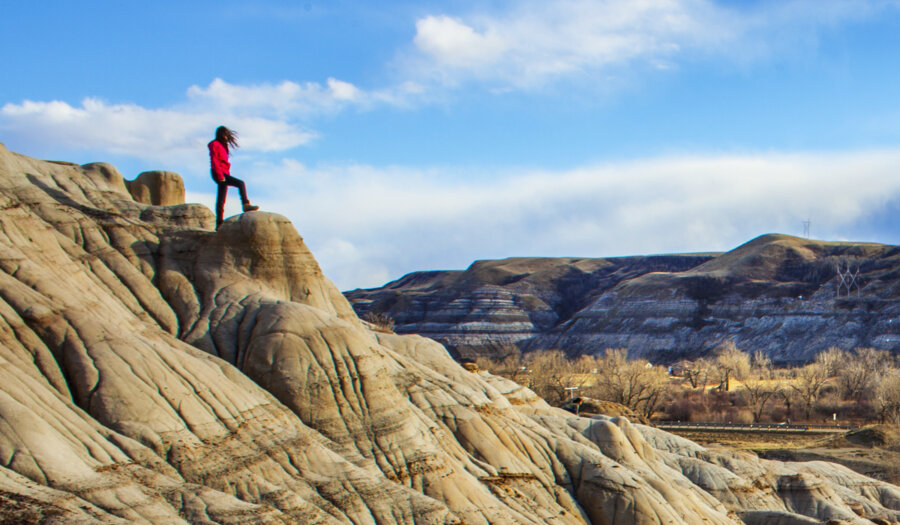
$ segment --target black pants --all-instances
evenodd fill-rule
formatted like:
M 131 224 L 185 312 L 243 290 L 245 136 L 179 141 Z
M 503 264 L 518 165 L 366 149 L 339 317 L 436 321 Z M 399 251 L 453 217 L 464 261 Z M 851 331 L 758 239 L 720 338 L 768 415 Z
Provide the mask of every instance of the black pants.
M 244 182 L 226 173 L 224 181 L 216 181 L 218 187 L 216 203 L 216 225 L 217 229 L 223 223 L 224 208 L 228 186 L 233 186 L 238 188 L 243 205 L 249 203 Z

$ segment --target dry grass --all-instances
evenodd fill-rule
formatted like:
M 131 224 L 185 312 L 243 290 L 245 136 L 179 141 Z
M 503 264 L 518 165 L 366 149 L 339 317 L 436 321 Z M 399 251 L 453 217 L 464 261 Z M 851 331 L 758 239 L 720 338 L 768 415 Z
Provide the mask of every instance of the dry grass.
M 667 430 L 704 446 L 723 446 L 731 449 L 758 452 L 773 450 L 803 449 L 812 446 L 816 446 L 823 441 L 823 437 L 819 434 L 752 432 L 692 430 L 680 430 Z
M 706 446 L 717 446 L 756 453 L 764 458 L 785 461 L 825 461 L 840 464 L 864 475 L 895 484 L 900 484 L 900 425 L 875 425 L 838 436 L 827 436 L 803 434 L 781 434 L 742 432 L 678 431 L 672 432 Z

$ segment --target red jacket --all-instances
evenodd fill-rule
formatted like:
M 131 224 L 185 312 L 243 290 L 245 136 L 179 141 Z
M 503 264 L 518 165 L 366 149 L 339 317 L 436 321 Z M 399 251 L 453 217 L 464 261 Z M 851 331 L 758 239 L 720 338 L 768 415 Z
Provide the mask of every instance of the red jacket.
M 211 168 L 214 178 L 218 181 L 222 181 L 225 179 L 225 175 L 230 175 L 230 166 L 228 149 L 220 142 L 216 140 L 212 140 L 208 145 L 210 156 Z

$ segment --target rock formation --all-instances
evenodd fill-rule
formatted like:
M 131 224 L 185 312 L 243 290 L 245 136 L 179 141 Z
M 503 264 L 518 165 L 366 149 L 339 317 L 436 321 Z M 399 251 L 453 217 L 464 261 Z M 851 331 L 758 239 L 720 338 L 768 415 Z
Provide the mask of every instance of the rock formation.
M 434 338 L 461 356 L 497 355 L 509 344 L 527 350 L 561 348 L 573 353 L 596 353 L 608 348 L 628 348 L 629 355 L 664 362 L 703 355 L 725 340 L 732 340 L 745 352 L 764 351 L 777 363 L 805 362 L 831 346 L 844 348 L 871 347 L 900 352 L 900 337 L 894 323 L 900 313 L 900 248 L 888 245 L 816 241 L 781 235 L 764 235 L 724 254 L 669 255 L 602 259 L 543 259 L 523 258 L 477 262 L 463 272 L 415 272 L 380 288 L 346 292 L 360 316 L 371 312 L 390 315 L 398 333 L 415 333 Z M 846 280 L 840 285 L 838 267 Z
M 861 524 L 873 519 L 900 522 L 900 488 L 824 463 L 777 463 L 745 454 L 708 450 L 667 433 L 618 418 L 583 419 L 553 408 L 514 382 L 460 368 L 441 345 L 425 338 L 371 331 L 321 271 L 299 235 L 283 216 L 256 212 L 231 218 L 215 233 L 211 211 L 197 204 L 159 206 L 137 202 L 114 167 L 96 164 L 79 166 L 39 161 L 0 148 L 0 521 L 16 523 L 426 523 L 507 524 L 808 523 L 829 519 Z
M 140 173 L 133 181 L 125 181 L 126 186 L 133 199 L 140 203 L 161 206 L 168 206 L 184 204 L 185 200 L 185 190 L 183 182 L 180 176 L 174 173 L 166 171 L 148 171 Z

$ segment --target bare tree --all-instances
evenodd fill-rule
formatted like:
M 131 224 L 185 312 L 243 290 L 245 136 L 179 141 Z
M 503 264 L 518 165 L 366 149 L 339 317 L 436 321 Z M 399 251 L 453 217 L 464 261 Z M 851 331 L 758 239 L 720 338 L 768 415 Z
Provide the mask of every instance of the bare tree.
M 589 378 L 586 370 L 581 369 L 576 366 L 579 362 L 568 359 L 562 351 L 558 350 L 538 351 L 528 354 L 526 362 L 529 372 L 528 376 L 529 380 L 528 386 L 547 402 L 556 406 L 563 404 L 570 396 L 567 388 L 584 386 Z M 582 365 L 586 362 L 580 361 Z
M 815 360 L 825 366 L 827 375 L 831 377 L 838 376 L 842 367 L 847 363 L 850 357 L 848 352 L 846 350 L 836 347 L 830 347 L 829 349 L 822 352 L 816 356 Z
M 758 377 L 749 377 L 742 384 L 749 407 L 753 416 L 753 423 L 759 423 L 767 405 L 774 397 L 780 393 L 780 387 L 772 382 Z
M 874 400 L 879 412 L 881 423 L 890 422 L 900 423 L 900 370 L 892 367 L 879 377 L 874 389 Z
M 568 363 L 563 353 L 557 349 L 553 351 L 539 351 L 528 354 L 526 361 L 529 372 L 529 381 L 528 386 L 547 402 L 553 405 L 558 405 L 564 401 L 566 396 L 565 388 L 567 385 L 564 378 Z
M 479 369 L 489 371 L 495 375 L 499 375 L 512 380 L 519 382 L 527 372 L 521 353 L 515 346 L 509 345 L 513 348 L 499 347 L 499 346 L 494 349 L 504 351 L 491 354 L 502 356 L 498 358 L 493 358 L 482 356 L 475 357 L 475 362 Z
M 692 361 L 684 361 L 681 368 L 682 376 L 686 378 L 691 387 L 695 389 L 705 390 L 708 383 L 712 367 L 710 361 L 704 358 L 699 358 Z
M 873 385 L 890 365 L 892 358 L 888 351 L 869 348 L 856 348 L 852 354 L 845 353 L 843 362 L 835 368 L 835 374 L 838 386 L 844 398 L 860 401 L 866 393 L 870 393 Z
M 748 354 L 737 348 L 733 341 L 725 341 L 718 346 L 714 351 L 714 363 L 718 377 L 720 380 L 720 387 L 722 391 L 727 392 L 730 390 L 730 378 L 742 379 L 748 375 L 750 368 L 750 360 Z
M 668 389 L 668 375 L 662 367 L 653 365 L 645 360 L 628 360 L 626 349 L 608 349 L 603 358 L 598 359 L 598 372 L 595 392 L 599 398 L 619 403 L 649 418 L 659 410 Z
M 783 402 L 785 408 L 786 414 L 787 423 L 790 424 L 793 416 L 793 412 L 794 400 L 797 394 L 793 389 L 781 387 L 778 392 L 778 396 Z
M 761 350 L 755 350 L 751 359 L 751 372 L 761 378 L 766 379 L 771 379 L 772 373 L 772 362 L 768 354 Z
M 796 370 L 796 377 L 790 386 L 798 395 L 804 404 L 805 408 L 805 412 L 807 420 L 811 417 L 812 409 L 820 394 L 829 379 L 826 366 L 820 362 L 816 361 L 800 368 Z

